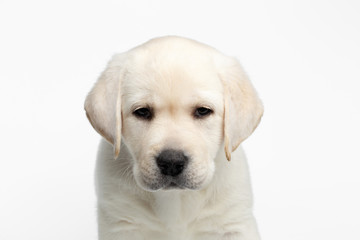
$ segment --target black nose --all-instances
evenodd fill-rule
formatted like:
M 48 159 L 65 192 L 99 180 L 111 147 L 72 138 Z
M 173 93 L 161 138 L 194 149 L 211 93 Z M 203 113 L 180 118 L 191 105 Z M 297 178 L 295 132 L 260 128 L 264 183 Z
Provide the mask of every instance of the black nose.
M 186 166 L 186 165 L 188 161 L 188 157 L 186 157 L 182 151 L 174 150 L 168 149 L 170 150 L 165 150 L 160 153 L 156 158 L 156 161 L 158 166 L 160 170 L 163 175 L 173 176 L 174 177 L 180 174 Z

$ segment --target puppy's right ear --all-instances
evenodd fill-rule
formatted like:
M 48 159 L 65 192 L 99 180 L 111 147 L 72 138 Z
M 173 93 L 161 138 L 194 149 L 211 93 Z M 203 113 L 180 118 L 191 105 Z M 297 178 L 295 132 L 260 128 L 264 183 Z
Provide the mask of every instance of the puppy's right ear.
M 124 62 L 125 58 L 124 54 L 119 54 L 114 56 L 109 62 L 106 68 L 101 75 L 88 95 L 85 101 L 85 109 L 87 117 L 95 130 L 109 142 L 114 145 L 114 154 L 116 159 L 120 151 L 121 137 L 121 81 L 124 74 Z

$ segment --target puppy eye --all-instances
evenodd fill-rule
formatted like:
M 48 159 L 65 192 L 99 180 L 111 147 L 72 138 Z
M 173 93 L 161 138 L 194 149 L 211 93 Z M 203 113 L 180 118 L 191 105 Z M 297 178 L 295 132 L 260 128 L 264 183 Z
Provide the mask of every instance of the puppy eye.
M 199 107 L 198 109 L 197 107 L 194 113 L 194 116 L 197 118 L 203 118 L 213 113 L 213 110 L 210 109 L 205 107 Z
M 149 108 L 143 107 L 145 108 L 140 108 L 134 111 L 133 114 L 134 115 L 139 118 L 146 120 L 151 120 L 151 119 L 153 115 L 151 109 Z

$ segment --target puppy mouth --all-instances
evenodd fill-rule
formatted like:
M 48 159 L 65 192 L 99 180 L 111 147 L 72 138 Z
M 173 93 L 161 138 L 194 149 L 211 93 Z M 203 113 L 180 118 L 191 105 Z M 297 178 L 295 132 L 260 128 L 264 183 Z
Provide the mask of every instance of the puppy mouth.
M 186 183 L 187 182 L 180 178 L 168 178 L 164 177 L 166 178 L 159 179 L 157 184 L 154 185 L 157 185 L 152 187 L 154 187 L 153 189 L 150 185 L 149 187 L 156 191 L 157 190 L 176 190 L 174 189 L 181 190 L 186 189 L 188 188 Z
M 152 181 L 146 181 L 144 178 L 143 184 L 139 185 L 146 190 L 151 192 L 156 191 L 163 190 L 167 191 L 168 190 L 198 190 L 201 188 L 204 181 L 203 180 L 194 182 L 190 180 L 185 177 L 179 176 L 175 178 L 163 176 L 156 179 L 152 179 Z
M 179 189 L 185 189 L 185 187 L 181 185 L 180 186 L 177 182 L 171 181 L 169 184 L 163 187 L 164 190 L 168 190 Z

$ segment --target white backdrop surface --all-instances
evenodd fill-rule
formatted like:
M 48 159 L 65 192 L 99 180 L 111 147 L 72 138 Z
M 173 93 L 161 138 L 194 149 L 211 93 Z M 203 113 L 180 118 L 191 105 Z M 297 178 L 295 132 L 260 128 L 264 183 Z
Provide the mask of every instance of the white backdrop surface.
M 293 1 L 289 0 L 215 1 L 167 1 L 163 0 L 107 1 L 17 1 L 1 0 L 0 5 L 0 116 L 1 129 L 0 140 L 0 239 L 63 240 L 96 239 L 95 198 L 93 184 L 93 173 L 99 137 L 87 121 L 83 108 L 84 98 L 112 55 L 126 50 L 151 38 L 164 35 L 180 35 L 201 41 L 239 59 L 250 77 L 265 105 L 265 114 L 259 127 L 251 137 L 243 144 L 249 159 L 255 198 L 255 212 L 263 240 L 360 240 L 360 149 L 359 145 L 360 121 L 360 2 L 355 0 L 317 0 Z

